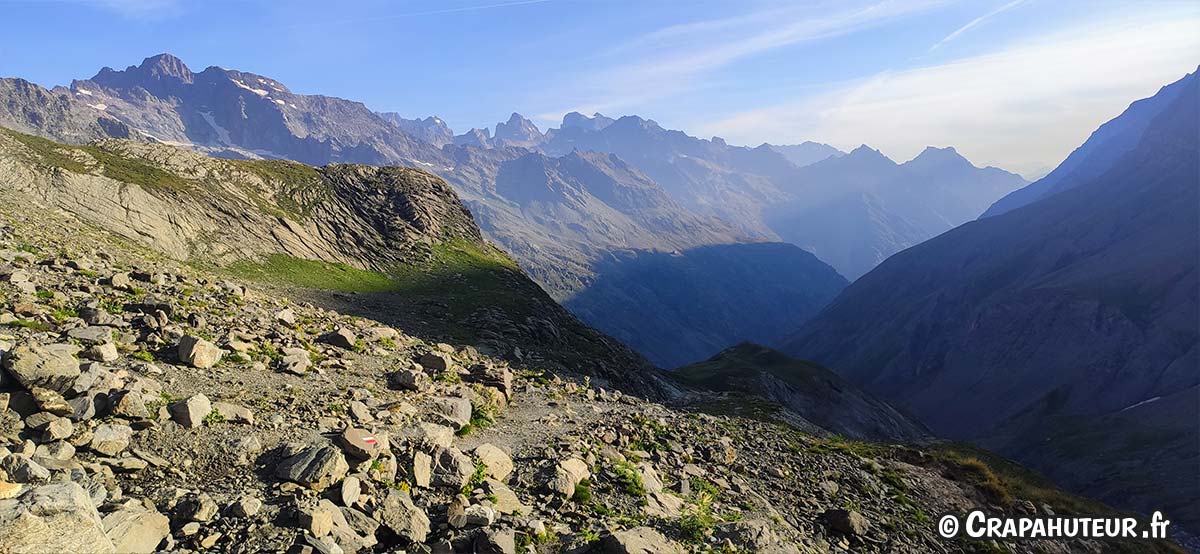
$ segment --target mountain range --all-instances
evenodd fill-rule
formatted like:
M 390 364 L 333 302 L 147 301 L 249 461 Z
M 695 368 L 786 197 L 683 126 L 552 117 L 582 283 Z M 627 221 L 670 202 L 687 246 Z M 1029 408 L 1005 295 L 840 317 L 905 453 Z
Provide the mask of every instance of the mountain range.
M 1097 131 L 1050 175 L 1030 187 L 1028 204 L 1005 211 L 1006 200 L 988 217 L 958 227 L 892 257 L 862 277 L 784 343 L 783 351 L 819 362 L 917 417 L 939 435 L 983 443 L 1041 470 L 1072 487 L 1137 510 L 1163 509 L 1194 530 L 1200 521 L 1195 499 L 1200 497 L 1200 433 L 1196 427 L 1200 397 L 1197 253 L 1200 249 L 1198 176 L 1200 172 L 1200 81 L 1194 73 L 1141 101 Z
M 212 66 L 196 73 L 176 57 L 164 53 L 122 70 L 104 68 L 91 78 L 48 90 L 17 78 L 0 79 L 0 125 L 76 145 L 100 138 L 129 138 L 184 147 L 218 157 L 245 159 L 288 159 L 315 165 L 341 162 L 418 167 L 445 178 L 466 203 L 486 237 L 506 249 L 551 296 L 572 306 L 607 306 L 607 310 L 588 310 L 587 320 L 604 330 L 641 336 L 661 333 L 691 347 L 680 357 L 644 352 L 664 365 L 696 361 L 743 340 L 769 338 L 741 330 L 750 312 L 710 325 L 713 319 L 675 318 L 669 329 L 654 328 L 638 311 L 676 312 L 674 304 L 627 305 L 629 297 L 608 286 L 592 291 L 594 284 L 616 282 L 603 273 L 620 266 L 612 262 L 675 252 L 688 253 L 705 246 L 725 245 L 741 254 L 712 261 L 733 260 L 753 266 L 780 263 L 754 257 L 770 250 L 751 246 L 759 242 L 791 242 L 816 254 L 817 260 L 786 249 L 788 275 L 824 275 L 826 263 L 851 280 L 894 252 L 977 216 L 985 206 L 1024 181 L 997 170 L 976 168 L 957 155 L 937 156 L 927 164 L 910 162 L 887 178 L 839 195 L 830 193 L 843 183 L 875 170 L 876 160 L 815 143 L 750 148 L 729 145 L 719 138 L 699 139 L 639 117 L 567 114 L 559 128 L 544 131 L 518 113 L 494 127 L 457 135 L 439 118 L 408 119 L 396 113 L 377 113 L 360 103 L 327 96 L 294 94 L 282 83 L 264 76 Z M 728 306 L 779 305 L 761 325 L 786 330 L 819 307 L 811 299 L 829 298 L 827 289 L 796 296 L 793 287 L 760 272 L 743 272 L 741 285 L 722 295 L 724 306 L 705 296 L 686 298 L 688 309 L 711 314 L 730 313 Z M 717 275 L 730 275 L 733 268 L 693 272 L 689 279 L 701 289 L 720 289 Z M 921 202 L 905 202 L 905 194 L 924 195 Z M 649 295 L 642 302 L 666 301 L 662 295 Z M 625 271 L 620 279 L 644 274 Z

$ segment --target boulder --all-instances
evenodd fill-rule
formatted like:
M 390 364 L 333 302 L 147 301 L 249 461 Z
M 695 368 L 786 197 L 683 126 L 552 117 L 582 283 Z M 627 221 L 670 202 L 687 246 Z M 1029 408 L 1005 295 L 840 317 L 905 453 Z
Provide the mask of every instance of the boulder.
M 474 552 L 478 554 L 515 554 L 516 550 L 515 537 L 515 532 L 510 529 L 488 529 L 477 535 L 474 542 Z
M 560 462 L 556 466 L 552 477 L 547 484 L 548 490 L 569 497 L 573 495 L 576 487 L 580 482 L 590 476 L 590 470 L 584 461 L 577 458 L 569 458 Z
M 242 406 L 224 402 L 213 402 L 212 407 L 221 417 L 225 421 L 234 423 L 249 424 L 253 425 L 255 421 L 253 412 L 249 409 Z
M 856 511 L 852 510 L 838 509 L 831 509 L 824 512 L 823 517 L 831 529 L 844 534 L 859 536 L 865 535 L 870 527 L 870 523 L 866 518 Z
M 309 352 L 305 348 L 287 347 L 282 349 L 283 356 L 278 365 L 282 371 L 298 375 L 303 375 L 308 371 L 312 364 Z
M 187 497 L 176 506 L 175 511 L 177 518 L 185 521 L 204 522 L 212 520 L 218 514 L 218 507 L 214 500 L 207 494 L 201 493 L 202 494 Z
M 604 554 L 683 554 L 684 550 L 676 543 L 668 539 L 654 529 L 647 527 L 638 527 L 631 529 L 617 532 L 603 537 L 595 551 Z
M 394 533 L 414 543 L 424 542 L 430 530 L 430 522 L 427 516 L 421 509 L 414 505 L 408 493 L 399 490 L 389 489 L 376 514 L 377 518 Z
M 77 356 L 80 348 L 73 344 L 59 344 L 43 345 L 32 344 L 18 346 L 10 350 L 4 357 L 3 366 L 4 370 L 26 389 L 37 387 L 53 390 L 64 394 L 68 393 L 81 373 Z
M 485 475 L 502 482 L 513 472 L 514 466 L 511 458 L 508 454 L 498 447 L 489 443 L 485 443 L 476 447 L 473 451 L 475 455 L 486 467 Z
M 375 458 L 383 449 L 384 445 L 381 439 L 365 429 L 348 427 L 339 435 L 339 443 L 345 453 L 353 458 L 362 459 Z
M 5 552 L 16 554 L 41 554 L 51 552 L 91 553 L 102 554 L 117 552 L 113 543 L 105 533 L 101 518 L 86 491 L 79 485 L 73 482 L 63 482 L 33 488 L 15 499 L 0 502 L 0 544 Z
M 209 399 L 203 394 L 196 394 L 184 400 L 178 401 L 169 405 L 168 409 L 172 419 L 177 423 L 184 427 L 191 428 L 200 427 L 204 423 L 204 418 L 212 412 L 212 405 Z
M 181 362 L 196 368 L 205 369 L 215 366 L 223 356 L 223 351 L 214 344 L 202 338 L 192 335 L 184 335 L 179 341 L 177 349 L 177 356 Z
M 434 412 L 438 419 L 447 423 L 456 430 L 460 429 L 470 423 L 472 412 L 472 404 L 468 399 L 455 397 L 442 397 L 433 399 Z
M 89 446 L 92 451 L 108 456 L 114 456 L 125 450 L 129 446 L 133 432 L 130 426 L 119 424 L 102 424 L 94 430 Z
M 474 465 L 470 458 L 454 447 L 440 448 L 432 454 L 433 464 L 431 474 L 431 486 L 436 487 L 445 487 L 457 490 L 466 485 L 474 471 Z
M 358 339 L 350 329 L 342 327 L 335 330 L 324 334 L 319 337 L 319 341 L 344 349 L 351 350 L 355 348 Z
M 389 383 L 393 388 L 401 390 L 420 391 L 428 390 L 432 385 L 432 380 L 425 372 L 409 369 L 403 369 L 395 372 L 389 375 Z
M 280 462 L 276 469 L 276 475 L 283 479 L 304 485 L 315 490 L 322 490 L 341 480 L 348 472 L 349 466 L 340 450 L 330 445 L 312 445 L 302 450 L 298 453 Z
M 157 551 L 159 545 L 170 533 L 169 519 L 156 511 L 140 509 L 123 509 L 109 514 L 103 518 L 102 523 L 106 534 L 112 541 L 117 552 L 133 554 L 149 554 Z

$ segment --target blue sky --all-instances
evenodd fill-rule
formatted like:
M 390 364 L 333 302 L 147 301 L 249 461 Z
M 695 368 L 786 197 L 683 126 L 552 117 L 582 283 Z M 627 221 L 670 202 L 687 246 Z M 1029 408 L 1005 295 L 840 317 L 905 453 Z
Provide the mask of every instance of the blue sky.
M 49 87 L 92 76 L 103 65 L 122 68 L 159 52 L 172 52 L 197 71 L 211 64 L 269 75 L 301 93 L 319 93 L 360 100 L 378 111 L 396 111 L 411 117 L 438 114 L 459 133 L 473 126 L 490 126 L 518 110 L 545 129 L 570 110 L 641 115 L 700 136 L 720 135 L 735 144 L 782 143 L 817 140 L 847 149 L 865 142 L 902 161 L 929 145 L 953 145 L 978 164 L 992 164 L 1029 174 L 1057 163 L 1099 124 L 1120 112 L 1128 103 L 1195 69 L 1200 60 L 1200 2 L 1082 2 L 1041 0 L 776 2 L 772 1 L 476 0 L 329 2 L 322 1 L 0 0 L 6 26 L 0 38 L 0 76 L 20 76 Z

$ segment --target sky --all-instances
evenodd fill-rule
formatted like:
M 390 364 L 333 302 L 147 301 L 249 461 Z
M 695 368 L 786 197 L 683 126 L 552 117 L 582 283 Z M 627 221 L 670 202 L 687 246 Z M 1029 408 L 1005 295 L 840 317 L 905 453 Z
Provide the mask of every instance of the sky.
M 617 116 L 636 114 L 701 137 L 721 136 L 732 144 L 823 142 L 848 150 L 865 143 L 902 162 L 929 146 L 953 146 L 978 165 L 995 165 L 1033 177 L 1055 166 L 1093 130 L 1134 101 L 1196 69 L 1200 61 L 1200 2 L 1031 0 L 793 1 L 741 0 L 395 0 L 391 1 L 143 0 L 0 0 L 5 32 L 0 35 L 0 76 L 21 77 L 48 87 L 93 76 L 103 65 L 121 69 L 160 52 L 173 53 L 197 71 L 211 65 L 257 73 L 276 79 L 298 93 L 331 95 L 357 100 L 378 111 L 396 111 L 408 117 L 439 116 L 459 133 L 505 120 L 514 111 L 528 116 L 543 129 L 555 126 L 569 110 Z

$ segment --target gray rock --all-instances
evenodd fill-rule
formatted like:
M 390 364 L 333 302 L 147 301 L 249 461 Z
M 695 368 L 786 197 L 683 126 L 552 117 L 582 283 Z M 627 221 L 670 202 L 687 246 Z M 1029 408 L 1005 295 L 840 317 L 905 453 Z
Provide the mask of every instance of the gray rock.
M 113 339 L 113 328 L 102 326 L 87 326 L 71 329 L 67 331 L 67 336 L 89 345 L 97 345 L 111 342 Z
M 338 482 L 345 476 L 350 468 L 340 450 L 328 445 L 314 445 L 305 448 L 295 455 L 284 460 L 276 467 L 276 475 L 281 478 L 304 485 L 316 490 L 322 490 Z
M 71 390 L 75 381 L 80 375 L 79 361 L 77 357 L 79 347 L 72 344 L 59 344 L 45 345 L 30 344 L 15 347 L 4 356 L 3 369 L 25 388 L 40 387 L 56 391 L 64 394 Z
M 86 491 L 73 481 L 35 487 L 13 500 L 0 501 L 0 544 L 5 551 L 14 554 L 38 554 L 63 552 L 104 554 L 116 552 L 114 544 L 105 533 L 101 518 Z
M 158 546 L 170 533 L 169 519 L 156 511 L 140 509 L 123 509 L 106 515 L 102 522 L 106 534 L 112 541 L 117 552 L 135 554 L 148 554 L 158 551 Z
M 389 375 L 389 384 L 394 388 L 402 390 L 418 391 L 419 392 L 427 390 L 432 386 L 432 380 L 425 372 L 408 369 L 397 371 Z
M 383 524 L 396 534 L 413 542 L 418 543 L 424 542 L 430 530 L 430 522 L 426 514 L 419 508 L 414 505 L 408 493 L 390 488 L 376 515 Z
M 204 418 L 210 414 L 213 409 L 210 400 L 203 394 L 196 394 L 184 400 L 178 401 L 169 405 L 168 409 L 171 416 L 172 420 L 184 427 L 191 428 L 199 427 L 203 424 Z
M 683 554 L 684 550 L 679 545 L 668 539 L 654 529 L 647 527 L 639 527 L 618 532 L 602 537 L 596 551 L 603 554 Z
M 179 341 L 177 349 L 177 356 L 181 362 L 194 367 L 204 369 L 213 367 L 219 362 L 223 355 L 223 351 L 212 343 L 202 338 L 191 335 L 184 335 Z
M 201 494 L 187 497 L 179 503 L 176 507 L 175 513 L 177 518 L 184 521 L 201 522 L 206 522 L 212 520 L 218 514 L 218 507 L 214 500 L 207 494 L 201 492 Z
M 235 423 L 248 424 L 254 424 L 255 420 L 253 412 L 249 409 L 245 407 L 229 403 L 217 401 L 212 403 L 212 408 L 221 416 L 224 421 Z
M 447 371 L 453 367 L 453 362 L 451 357 L 447 354 L 440 352 L 431 352 L 423 355 L 418 362 L 429 371 L 436 373 L 441 373 Z
M 312 364 L 309 352 L 305 348 L 287 347 L 282 349 L 283 357 L 280 361 L 280 370 L 297 375 L 303 375 L 308 371 Z
M 433 398 L 434 413 L 442 420 L 450 424 L 453 429 L 460 429 L 470 423 L 472 412 L 472 406 L 470 400 L 463 398 L 451 397 Z
M 461 489 L 469 480 L 474 471 L 474 465 L 470 458 L 454 447 L 440 448 L 432 454 L 433 464 L 431 474 L 431 486 L 436 487 L 443 487 L 455 489 Z
M 18 483 L 37 483 L 44 482 L 50 479 L 51 475 L 50 471 L 34 461 L 27 454 L 12 454 L 0 460 L 0 469 L 2 469 L 8 474 L 10 479 Z
M 474 550 L 476 554 L 515 554 L 516 550 L 515 539 L 515 532 L 510 529 L 488 529 L 477 535 L 474 544 Z
M 354 349 L 358 340 L 354 333 L 349 328 L 341 327 L 334 331 L 324 334 L 319 337 L 319 341 L 341 348 L 349 350 Z
M 428 454 L 417 450 L 413 455 L 411 472 L 410 473 L 414 481 L 414 486 L 423 488 L 427 488 L 431 486 L 432 472 L 432 457 Z
M 95 429 L 90 444 L 90 449 L 98 453 L 108 456 L 114 456 L 123 451 L 129 446 L 133 432 L 129 426 L 118 424 L 102 424 Z
M 359 500 L 361 493 L 361 482 L 359 478 L 354 476 L 347 476 L 343 481 L 339 492 L 339 496 L 343 506 L 349 507 L 353 505 Z
M 831 509 L 824 512 L 823 517 L 831 529 L 846 534 L 858 536 L 865 535 L 870 527 L 870 522 L 858 512 L 853 510 L 837 509 Z

